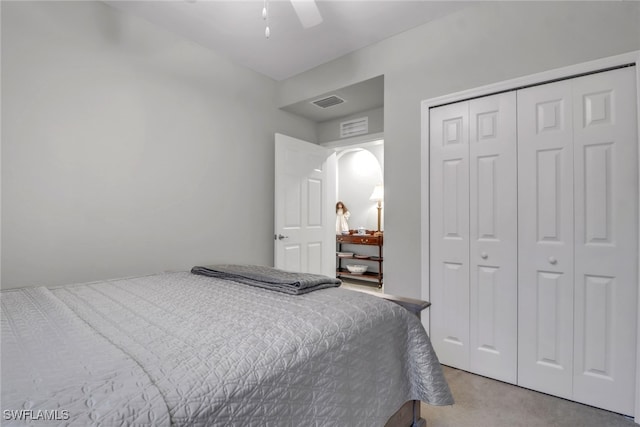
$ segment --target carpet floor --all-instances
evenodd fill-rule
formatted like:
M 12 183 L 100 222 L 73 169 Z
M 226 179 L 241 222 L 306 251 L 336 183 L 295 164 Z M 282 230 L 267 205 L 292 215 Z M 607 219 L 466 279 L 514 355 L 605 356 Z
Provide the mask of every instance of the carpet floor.
M 633 427 L 637 427 L 632 418 L 508 384 L 444 366 L 444 373 L 457 404 L 447 407 L 439 407 L 421 404 L 421 415 L 427 422 L 427 427 Z

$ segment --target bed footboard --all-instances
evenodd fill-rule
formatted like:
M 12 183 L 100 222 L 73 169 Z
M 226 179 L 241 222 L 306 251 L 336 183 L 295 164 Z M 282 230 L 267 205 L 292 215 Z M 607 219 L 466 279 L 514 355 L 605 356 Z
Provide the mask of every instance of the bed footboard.
M 420 401 L 415 400 L 406 402 L 385 424 L 385 427 L 426 427 L 426 422 L 420 415 Z
M 397 296 L 367 290 L 355 289 L 351 289 L 354 291 L 365 293 L 393 302 L 403 307 L 412 313 L 420 317 L 422 311 L 430 306 L 432 304 L 430 302 L 422 300 Z

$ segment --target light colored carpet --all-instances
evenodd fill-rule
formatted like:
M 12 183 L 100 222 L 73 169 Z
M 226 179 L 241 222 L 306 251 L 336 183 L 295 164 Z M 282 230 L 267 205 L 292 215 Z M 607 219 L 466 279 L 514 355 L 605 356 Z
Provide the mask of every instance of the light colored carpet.
M 426 419 L 428 427 L 638 427 L 631 418 L 577 403 L 472 374 L 454 368 L 444 367 L 444 372 L 456 401 L 455 405 L 447 407 L 438 407 L 422 404 L 421 409 L 422 417 Z

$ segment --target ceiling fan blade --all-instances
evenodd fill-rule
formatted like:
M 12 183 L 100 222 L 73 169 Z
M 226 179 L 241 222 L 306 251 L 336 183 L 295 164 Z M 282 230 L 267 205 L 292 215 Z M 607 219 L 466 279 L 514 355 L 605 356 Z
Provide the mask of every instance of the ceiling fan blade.
M 323 19 L 320 13 L 316 4 L 315 0 L 290 0 L 293 7 L 301 23 L 304 28 L 310 28 L 315 26 L 321 23 Z

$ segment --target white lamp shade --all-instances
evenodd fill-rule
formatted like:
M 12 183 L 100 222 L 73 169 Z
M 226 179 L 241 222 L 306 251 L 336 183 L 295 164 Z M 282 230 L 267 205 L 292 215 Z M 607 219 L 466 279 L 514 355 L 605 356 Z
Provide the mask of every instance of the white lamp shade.
M 370 200 L 375 201 L 382 201 L 384 198 L 384 186 L 381 184 L 375 186 L 373 191 L 370 197 Z

